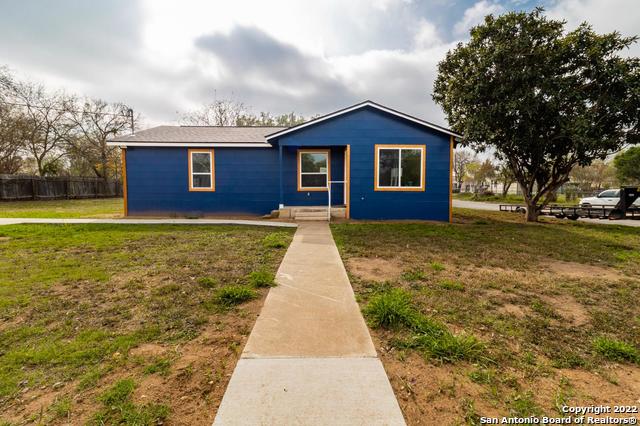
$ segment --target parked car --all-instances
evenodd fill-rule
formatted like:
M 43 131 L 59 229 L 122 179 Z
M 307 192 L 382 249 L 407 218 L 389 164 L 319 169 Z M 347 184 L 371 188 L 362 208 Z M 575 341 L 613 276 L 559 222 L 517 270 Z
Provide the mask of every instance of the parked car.
M 604 191 L 593 197 L 588 197 L 580 199 L 579 205 L 582 207 L 603 206 L 609 206 L 614 207 L 620 200 L 620 189 L 610 189 Z M 640 208 L 640 197 L 631 206 Z

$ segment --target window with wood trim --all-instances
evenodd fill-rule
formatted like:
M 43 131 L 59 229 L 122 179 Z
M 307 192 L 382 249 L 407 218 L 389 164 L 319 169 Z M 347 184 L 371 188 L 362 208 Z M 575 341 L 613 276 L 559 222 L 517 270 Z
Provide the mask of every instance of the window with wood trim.
M 330 150 L 317 150 L 298 150 L 298 191 L 326 191 L 328 183 L 330 179 Z
M 188 149 L 189 183 L 189 191 L 215 191 L 214 154 L 214 149 Z
M 425 165 L 426 147 L 423 145 L 375 145 L 375 184 L 374 189 L 377 191 L 424 191 L 425 187 Z

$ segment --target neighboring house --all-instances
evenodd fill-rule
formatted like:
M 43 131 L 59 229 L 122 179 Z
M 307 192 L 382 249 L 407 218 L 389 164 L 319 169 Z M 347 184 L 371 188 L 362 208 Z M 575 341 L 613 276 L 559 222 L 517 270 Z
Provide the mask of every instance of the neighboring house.
M 416 219 L 449 221 L 451 213 L 451 170 L 452 152 L 457 134 L 447 129 L 369 101 L 364 102 L 320 117 L 290 128 L 267 127 L 160 126 L 109 141 L 110 145 L 122 146 L 125 177 L 125 215 L 176 215 L 265 214 L 277 209 L 288 214 L 292 209 L 311 206 L 327 210 L 330 186 L 332 206 L 342 206 L 345 217 L 357 219 Z

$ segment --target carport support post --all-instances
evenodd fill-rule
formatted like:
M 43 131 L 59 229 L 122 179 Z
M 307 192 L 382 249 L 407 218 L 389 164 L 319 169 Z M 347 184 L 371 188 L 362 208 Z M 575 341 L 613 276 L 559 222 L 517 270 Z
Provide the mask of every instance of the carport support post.
M 283 195 L 283 148 L 281 144 L 279 142 L 278 146 L 279 152 L 279 208 L 283 208 L 284 206 Z

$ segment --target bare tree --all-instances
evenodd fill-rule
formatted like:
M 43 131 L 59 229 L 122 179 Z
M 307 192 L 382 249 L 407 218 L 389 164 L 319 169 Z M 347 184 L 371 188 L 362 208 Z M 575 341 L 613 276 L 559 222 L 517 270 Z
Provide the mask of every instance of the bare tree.
M 207 126 L 274 126 L 289 127 L 300 124 L 306 121 L 304 117 L 293 112 L 285 114 L 274 115 L 269 112 L 261 112 L 257 115 L 251 112 L 251 108 L 241 102 L 230 99 L 222 99 L 204 105 L 200 108 L 182 115 L 180 121 L 182 125 Z
M 24 147 L 24 133 L 26 128 L 24 118 L 15 106 L 4 104 L 0 104 L 0 174 L 14 174 L 19 172 L 22 162 L 20 154 Z
M 293 112 L 286 114 L 282 114 L 274 116 L 268 112 L 260 112 L 259 115 L 248 114 L 242 116 L 236 121 L 236 125 L 243 126 L 272 126 L 291 127 L 302 123 L 306 121 L 304 117 Z
M 187 113 L 182 116 L 180 121 L 183 125 L 206 126 L 235 126 L 242 117 L 250 115 L 249 109 L 241 102 L 227 99 L 222 100 L 216 100 L 212 103 L 203 105 L 201 108 Z
M 98 99 L 78 99 L 74 98 L 67 101 L 67 108 L 72 128 L 66 135 L 66 148 L 72 157 L 80 160 L 90 167 L 97 177 L 108 180 L 112 177 L 117 178 L 118 165 L 118 147 L 107 146 L 107 139 L 129 132 L 131 124 L 130 108 L 122 103 L 111 103 Z M 136 116 L 134 123 L 138 120 Z
M 39 175 L 44 176 L 53 164 L 57 164 L 64 155 L 63 145 L 70 127 L 66 107 L 65 95 L 60 92 L 49 94 L 42 85 L 26 82 L 21 82 L 12 84 L 10 97 L 19 103 L 24 121 L 24 130 L 22 134 L 24 139 L 24 150 L 34 158 Z
M 475 159 L 475 154 L 468 150 L 461 150 L 455 152 L 453 165 L 454 169 L 455 179 L 459 189 L 461 187 L 464 181 L 467 176 L 468 171 L 468 167 Z
M 12 174 L 18 172 L 21 164 L 20 152 L 23 147 L 23 140 L 22 133 L 24 130 L 24 121 L 19 113 L 16 106 L 6 103 L 11 101 L 11 97 L 14 87 L 14 78 L 6 67 L 0 67 L 0 174 Z

